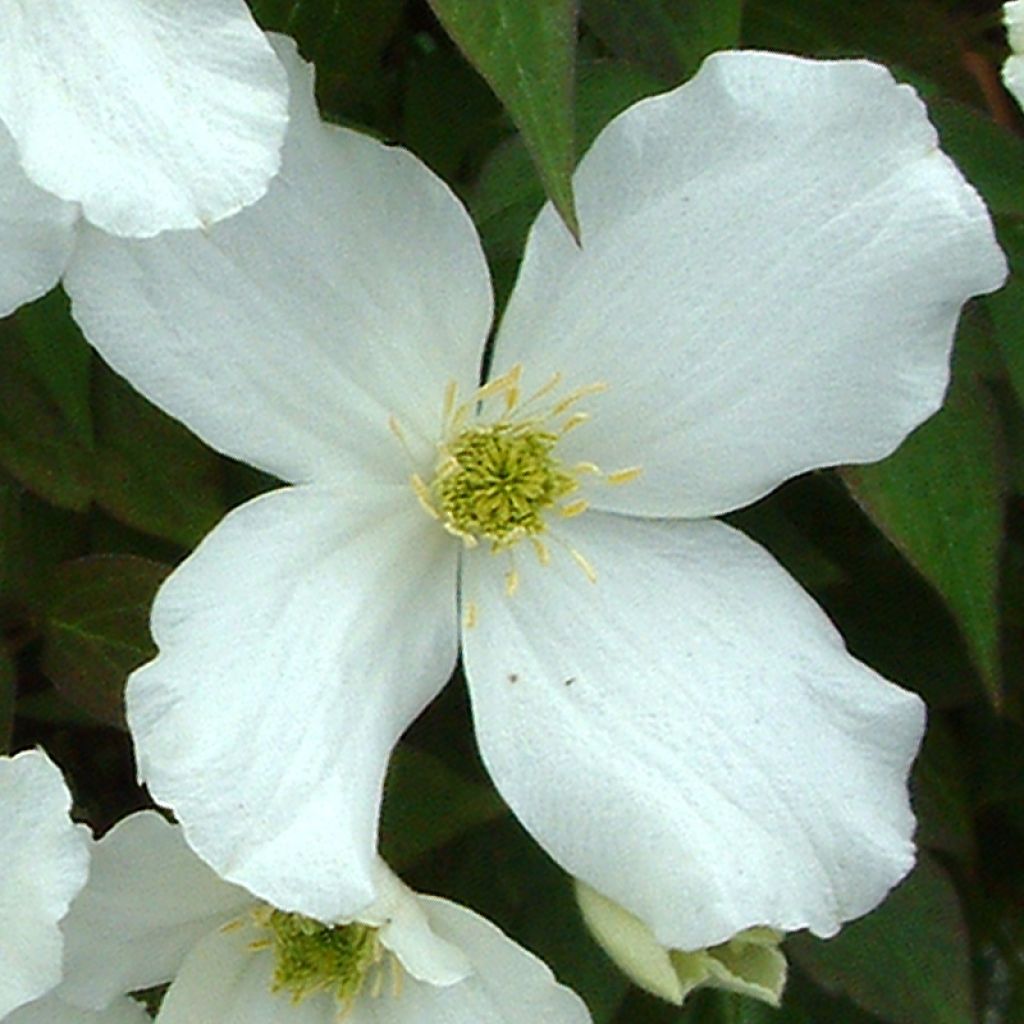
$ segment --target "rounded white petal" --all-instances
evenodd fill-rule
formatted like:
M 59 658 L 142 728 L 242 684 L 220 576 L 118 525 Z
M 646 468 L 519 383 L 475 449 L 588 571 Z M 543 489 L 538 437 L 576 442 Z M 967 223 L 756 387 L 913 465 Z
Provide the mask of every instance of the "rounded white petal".
M 462 980 L 473 971 L 463 951 L 432 932 L 428 918 L 416 894 L 395 875 L 382 859 L 378 858 L 373 880 L 378 894 L 374 904 L 356 916 L 355 920 L 378 928 L 381 944 L 393 953 L 410 977 L 437 986 L 447 986 Z
M 1024 51 L 1024 0 L 1011 0 L 1005 3 L 1002 10 L 1004 25 L 1006 29 L 1008 42 L 1011 49 L 1017 53 Z
M 408 487 L 378 487 L 362 482 L 350 489 L 294 488 L 263 495 L 229 514 L 163 585 L 153 605 L 152 630 L 161 654 L 129 677 L 126 703 L 142 776 L 157 801 L 173 809 L 192 846 L 218 873 L 278 907 L 328 922 L 350 918 L 373 902 L 377 817 L 388 756 L 399 735 L 446 682 L 456 660 L 456 543 L 421 512 Z
M 102 356 L 148 398 L 187 425 L 212 446 L 291 482 L 323 482 L 345 476 L 354 466 L 378 479 L 406 480 L 410 472 L 409 457 L 389 428 L 389 416 L 396 416 L 418 458 L 434 458 L 446 382 L 456 378 L 464 392 L 476 385 L 481 351 L 492 313 L 488 272 L 472 223 L 449 189 L 410 154 L 351 131 L 321 124 L 314 105 L 311 71 L 289 47 L 280 49 L 292 75 L 292 113 L 282 172 L 262 202 L 206 232 L 173 233 L 144 243 L 120 240 L 84 230 L 65 279 L 77 321 Z
M 153 811 L 142 811 L 119 822 L 94 846 L 89 881 L 64 921 L 65 947 L 65 976 L 58 993 L 66 1000 L 99 1011 L 116 996 L 171 981 L 189 949 L 203 936 L 255 903 L 251 894 L 222 880 L 187 847 L 180 829 Z
M 59 923 L 86 881 L 89 861 L 88 830 L 70 821 L 71 798 L 59 770 L 42 751 L 29 750 L 12 757 L 0 757 L 0 909 L 3 930 L 0 945 L 0 1019 L 18 1007 L 41 996 L 60 981 L 63 944 Z
M 0 17 L 0 115 L 17 142 L 25 172 L 40 187 L 64 199 L 80 203 L 87 218 L 105 231 L 124 236 L 149 236 L 170 228 L 198 228 L 230 215 L 261 197 L 278 168 L 287 118 L 287 81 L 283 70 L 243 0 L 104 0 L 1 0 Z
M 851 657 L 827 617 L 763 548 L 718 522 L 658 522 L 593 512 L 572 521 L 564 539 L 591 559 L 599 579 L 592 585 L 567 557 L 544 569 L 524 557 L 516 597 L 506 598 L 501 562 L 484 551 L 464 561 L 463 593 L 479 607 L 477 626 L 464 631 L 464 655 L 481 753 L 498 787 L 524 825 L 563 867 L 645 921 L 663 946 L 686 950 L 715 945 L 754 925 L 827 934 L 876 905 L 913 864 L 913 827 L 905 780 L 923 730 L 923 704 Z
M 815 62 L 782 55 L 745 52 L 713 55 L 694 79 L 675 91 L 636 104 L 609 124 L 582 162 L 575 183 L 583 246 L 578 247 L 548 207 L 536 221 L 495 348 L 495 373 L 521 361 L 538 384 L 558 370 L 576 385 L 604 381 L 609 389 L 590 404 L 594 420 L 559 446 L 569 463 L 583 458 L 609 471 L 642 464 L 643 476 L 629 487 L 602 489 L 593 498 L 604 508 L 644 515 L 706 516 L 744 505 L 808 468 L 881 459 L 941 403 L 948 377 L 949 352 L 960 307 L 969 296 L 997 288 L 1006 273 L 983 203 L 941 151 L 921 101 L 908 86 L 897 86 L 884 68 L 863 61 Z
M 75 237 L 74 226 L 78 216 L 77 208 L 36 187 L 24 175 L 13 140 L 0 123 L 0 317 L 8 315 L 22 305 L 48 292 L 58 282 L 70 255 Z
M 1013 54 L 1004 62 L 1001 72 L 1003 83 L 1020 106 L 1024 109 L 1024 54 Z
M 149 1024 L 150 1018 L 141 1004 L 126 996 L 121 996 L 105 1007 L 97 1011 L 84 1009 L 65 1002 L 56 996 L 50 995 L 23 1007 L 10 1016 L 3 1019 L 3 1024 Z
M 158 1024 L 337 1024 L 337 1006 L 331 995 L 320 993 L 296 1003 L 288 993 L 272 992 L 274 957 L 270 949 L 254 950 L 249 946 L 254 937 L 252 929 L 242 928 L 228 931 L 214 930 L 193 948 L 167 993 L 157 1018 Z
M 543 962 L 512 941 L 490 922 L 462 906 L 435 897 L 418 896 L 434 932 L 465 952 L 474 970 L 470 976 L 454 985 L 439 987 L 406 978 L 398 995 L 386 991 L 377 999 L 360 998 L 352 1009 L 352 1024 L 422 1024 L 435 1021 L 453 1024 L 563 1024 L 588 1024 L 590 1017 L 582 1000 L 571 990 L 559 984 Z

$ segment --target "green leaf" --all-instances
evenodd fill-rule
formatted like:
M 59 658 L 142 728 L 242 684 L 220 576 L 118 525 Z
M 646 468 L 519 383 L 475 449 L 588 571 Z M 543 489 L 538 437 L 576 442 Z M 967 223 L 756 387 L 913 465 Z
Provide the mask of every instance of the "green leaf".
M 380 832 L 382 853 L 394 869 L 401 871 L 411 866 L 428 853 L 446 845 L 471 830 L 505 815 L 508 809 L 493 790 L 462 778 L 434 756 L 404 744 L 393 755 L 386 782 Z
M 40 372 L 41 355 L 38 347 L 26 343 L 11 321 L 0 327 L 0 464 L 13 476 L 45 500 L 64 508 L 82 510 L 88 506 L 91 495 L 92 451 L 81 439 L 82 429 L 76 428 L 64 410 L 76 405 L 59 383 L 47 379 Z M 85 345 L 81 338 L 69 340 L 71 345 Z M 70 358 L 68 365 L 73 365 L 80 356 Z
M 975 840 L 971 810 L 961 753 L 954 737 L 941 718 L 931 716 L 922 749 L 915 763 L 911 786 L 914 808 L 919 824 L 916 840 L 919 846 L 948 853 L 965 862 L 974 861 Z
M 218 522 L 226 510 L 221 459 L 183 426 L 154 407 L 106 368 L 96 374 L 94 395 L 96 430 L 96 455 L 94 469 L 94 501 L 117 520 L 140 531 L 191 548 Z
M 867 1011 L 896 1024 L 974 1024 L 968 937 L 957 894 L 946 873 L 926 855 L 911 874 L 874 913 L 846 925 L 835 938 L 824 941 L 801 935 L 790 938 L 786 949 L 814 980 L 828 990 L 842 992 Z
M 1024 162 L 1024 139 L 998 124 L 974 108 L 948 100 L 940 100 L 929 103 L 929 114 L 939 133 L 942 147 L 981 194 L 992 213 L 1024 215 L 1024 184 L 1021 173 Z
M 1006 475 L 1000 444 L 998 419 L 990 396 L 977 370 L 987 340 L 970 320 L 965 320 L 960 336 L 952 383 L 943 409 L 910 436 L 893 456 L 878 464 L 844 469 L 842 475 L 853 495 L 871 519 L 941 595 L 961 628 L 990 699 L 997 708 L 1002 700 L 997 595 Z
M 10 752 L 15 710 L 15 694 L 16 674 L 14 662 L 10 655 L 4 649 L 0 648 L 0 755 Z
M 959 98 L 974 102 L 982 101 L 980 90 L 962 61 L 962 32 L 950 14 L 928 0 L 875 0 L 871 3 L 837 3 L 833 0 L 746 0 L 743 13 L 743 45 L 817 56 L 866 56 L 890 65 L 901 65 L 914 74 L 941 83 L 947 92 Z
M 576 0 L 429 0 L 431 7 L 448 34 L 487 81 L 516 124 L 531 155 L 546 192 L 574 236 L 579 235 L 571 182 L 575 159 L 572 113 L 576 31 Z
M 62 565 L 55 577 L 45 625 L 41 667 L 63 697 L 103 723 L 123 727 L 122 689 L 129 673 L 156 653 L 149 632 L 149 611 L 157 588 L 169 572 L 171 567 L 134 556 L 117 555 L 84 557 Z
M 530 158 L 520 138 L 514 137 L 499 146 L 487 160 L 470 197 L 470 206 L 496 279 L 497 290 L 502 297 L 510 291 L 530 226 L 544 203 L 544 192 L 530 168 Z M 576 100 L 576 116 L 578 147 L 580 154 L 586 150 L 603 127 L 616 115 L 641 98 L 659 92 L 664 87 L 659 80 L 630 64 L 607 60 L 580 62 Z
M 86 448 L 90 448 L 93 440 L 90 389 L 92 354 L 70 317 L 69 301 L 62 290 L 54 289 L 45 297 L 20 309 L 17 316 L 21 337 L 32 369 L 70 429 L 76 441 Z
M 742 17 L 742 0 L 632 0 L 628 4 L 618 0 L 584 0 L 583 19 L 590 28 L 616 56 L 632 61 L 658 75 L 668 83 L 678 83 L 692 76 L 709 53 L 734 46 L 738 44 Z

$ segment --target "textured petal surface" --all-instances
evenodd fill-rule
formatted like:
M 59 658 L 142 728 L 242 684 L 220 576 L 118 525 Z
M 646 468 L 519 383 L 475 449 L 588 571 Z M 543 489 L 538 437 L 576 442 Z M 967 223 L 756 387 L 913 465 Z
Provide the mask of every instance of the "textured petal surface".
M 0 1019 L 19 1006 L 42 995 L 60 981 L 63 942 L 58 923 L 66 915 L 70 903 L 85 884 L 88 871 L 88 830 L 70 822 L 71 798 L 58 768 L 39 750 L 21 752 L 13 758 L 0 757 L 0 907 Z
M 274 962 L 273 955 L 269 950 L 253 951 L 249 944 L 257 937 L 251 928 L 226 932 L 214 929 L 190 953 L 166 995 L 158 1019 L 159 1024 L 317 1024 L 337 1024 L 337 1009 L 333 997 L 320 993 L 295 1004 L 287 993 L 275 993 L 271 991 Z
M 391 870 L 382 859 L 378 858 L 374 881 L 378 895 L 373 905 L 358 915 L 357 920 L 378 928 L 381 944 L 395 956 L 411 977 L 436 986 L 447 986 L 462 980 L 471 973 L 472 968 L 464 953 L 457 947 L 441 938 L 431 929 L 429 920 L 419 899 Z
M 500 560 L 475 552 L 465 562 L 463 592 L 478 605 L 478 624 L 464 632 L 464 655 L 481 753 L 498 787 L 525 826 L 563 867 L 642 919 L 664 946 L 685 950 L 714 945 L 755 924 L 827 934 L 876 905 L 913 864 L 912 821 L 905 780 L 923 729 L 923 704 L 851 657 L 825 615 L 765 551 L 736 531 L 715 521 L 663 523 L 589 512 L 566 528 L 564 540 L 587 555 L 599 575 L 592 585 L 567 557 L 545 568 L 521 559 L 519 593 L 507 599 Z
M 520 361 L 538 383 L 557 369 L 579 386 L 603 380 L 609 391 L 592 401 L 593 422 L 564 441 L 567 460 L 582 458 L 610 470 L 641 464 L 645 473 L 632 487 L 602 491 L 593 498 L 605 508 L 645 515 L 705 516 L 745 505 L 792 475 L 813 467 L 881 459 L 940 404 L 948 377 L 949 351 L 960 306 L 968 296 L 997 288 L 1006 271 L 982 202 L 940 150 L 919 98 L 879 66 L 864 62 L 812 62 L 782 55 L 735 53 L 712 56 L 695 79 L 673 92 L 638 103 L 610 124 L 582 162 L 575 183 L 583 246 L 578 248 L 550 209 L 543 210 L 530 235 L 523 266 L 496 343 L 495 372 Z
M 287 118 L 287 81 L 283 70 L 243 0 L 104 0 L 1 0 L 0 17 L 0 116 L 16 139 L 25 171 L 36 184 L 63 199 L 80 203 L 88 220 L 116 235 L 149 236 L 169 228 L 196 228 L 228 216 L 261 197 L 278 168 Z
M 583 1003 L 575 994 L 557 983 L 545 965 L 506 937 L 493 925 L 462 907 L 435 898 L 419 897 L 433 930 L 466 952 L 476 970 L 467 980 L 441 988 L 404 975 L 399 989 L 384 974 L 379 994 L 372 995 L 377 979 L 368 977 L 363 989 L 343 1018 L 353 1024 L 537 1024 L 587 1024 L 589 1016 Z M 335 1024 L 340 1010 L 332 995 L 320 992 L 293 1004 L 287 995 L 270 992 L 274 957 L 267 951 L 252 951 L 250 944 L 256 936 L 250 928 L 227 933 L 216 931 L 203 940 L 187 958 L 163 1005 L 158 1024 L 282 1024 Z
M 87 1010 L 70 1004 L 55 996 L 47 996 L 23 1007 L 4 1020 L 4 1024 L 148 1024 L 150 1018 L 141 1005 L 127 996 L 117 998 L 108 1006 L 98 1011 Z
M 350 131 L 322 125 L 314 107 L 311 72 L 288 45 L 278 44 L 292 74 L 292 114 L 282 173 L 262 202 L 208 232 L 173 233 L 148 242 L 124 241 L 85 231 L 66 278 L 75 317 L 102 356 L 148 398 L 185 423 L 212 446 L 292 482 L 333 479 L 357 464 L 380 479 L 407 479 L 410 459 L 389 430 L 389 415 L 396 415 L 420 459 L 433 459 L 446 381 L 457 378 L 464 390 L 476 385 L 481 349 L 492 315 L 488 272 L 472 223 L 449 189 L 411 155 Z
M 218 878 L 188 847 L 180 830 L 155 812 L 143 811 L 121 821 L 94 846 L 89 881 L 65 920 L 65 977 L 58 993 L 66 1000 L 98 1010 L 108 1005 L 115 996 L 171 981 L 189 949 L 208 932 L 225 923 L 255 902 L 249 893 Z
M 231 513 L 163 585 L 153 606 L 152 629 L 161 654 L 130 677 L 126 702 L 142 775 L 157 801 L 172 808 L 196 851 L 222 875 L 282 909 L 299 911 L 324 922 L 351 918 L 375 899 L 376 829 L 382 782 L 391 748 L 405 728 L 441 688 L 454 666 L 457 634 L 455 605 L 456 543 L 422 513 L 408 487 L 378 487 L 362 483 L 350 490 L 295 488 L 261 496 Z
M 74 225 L 78 215 L 77 208 L 36 187 L 24 175 L 13 140 L 0 123 L 0 316 L 6 316 L 22 305 L 48 292 L 57 282 L 70 256 L 75 236 Z

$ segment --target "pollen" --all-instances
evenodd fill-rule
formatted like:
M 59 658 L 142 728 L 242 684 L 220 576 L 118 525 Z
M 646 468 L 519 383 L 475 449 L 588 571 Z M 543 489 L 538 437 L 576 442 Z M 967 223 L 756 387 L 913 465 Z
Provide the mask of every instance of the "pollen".
M 524 537 L 537 535 L 545 530 L 544 513 L 577 488 L 577 482 L 552 454 L 559 437 L 530 423 L 499 422 L 491 425 L 466 428 L 447 446 L 446 457 L 437 473 L 434 484 L 437 505 L 444 521 L 455 535 L 487 538 L 496 549 L 506 547 Z
M 254 913 L 257 924 L 270 934 L 252 944 L 253 949 L 272 948 L 275 959 L 272 987 L 273 992 L 287 992 L 296 1005 L 319 991 L 333 994 L 343 1013 L 349 1009 L 363 987 L 368 975 L 381 964 L 384 954 L 376 928 L 357 923 L 330 926 L 296 913 L 288 913 L 264 906 Z

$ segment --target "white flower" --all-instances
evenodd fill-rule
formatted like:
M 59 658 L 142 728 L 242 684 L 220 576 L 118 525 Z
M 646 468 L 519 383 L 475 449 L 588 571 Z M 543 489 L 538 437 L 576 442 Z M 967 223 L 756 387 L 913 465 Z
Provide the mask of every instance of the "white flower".
M 1024 108 L 1024 0 L 1013 0 L 1003 5 L 1003 19 L 1011 52 L 1011 56 L 1003 63 L 1002 76 L 1004 84 L 1020 105 Z
M 547 967 L 477 915 L 446 900 L 413 894 L 378 859 L 373 867 L 381 897 L 374 906 L 346 925 L 328 926 L 260 904 L 250 894 L 221 880 L 189 850 L 178 829 L 153 812 L 141 812 L 121 821 L 93 849 L 93 875 L 67 921 L 70 968 L 61 991 L 69 1001 L 101 1008 L 123 993 L 170 983 L 157 1019 L 162 1024 L 333 1024 L 342 1017 L 353 1024 L 507 1024 L 547 1021 L 551 1024 L 585 1024 L 590 1018 L 580 998 L 556 982 Z
M 106 231 L 125 236 L 149 236 L 166 229 L 199 227 L 224 218 L 261 197 L 279 166 L 287 112 L 287 77 L 243 0 L 189 0 L 172 6 L 152 0 L 0 0 L 0 245 L 5 257 L 0 269 L 0 316 L 49 290 L 58 280 L 73 246 L 79 215 Z
M 669 949 L 706 948 L 755 925 L 827 934 L 876 905 L 914 861 L 906 776 L 924 727 L 922 703 L 851 657 L 826 616 L 762 548 L 712 517 L 747 504 L 807 468 L 882 458 L 942 403 L 956 318 L 966 297 L 998 287 L 1006 271 L 982 202 L 941 152 L 918 97 L 870 62 L 818 62 L 752 52 L 715 55 L 690 84 L 630 108 L 602 133 L 575 176 L 583 242 L 578 248 L 549 207 L 539 216 L 494 347 L 489 386 L 476 392 L 493 307 L 487 269 L 472 223 L 447 188 L 410 154 L 318 121 L 308 68 L 278 43 L 293 76 L 291 122 L 282 172 L 263 201 L 213 230 L 133 243 L 87 232 L 65 279 L 86 336 L 118 372 L 219 450 L 277 475 L 291 485 L 233 510 L 160 590 L 151 621 L 160 656 L 131 676 L 126 701 L 144 780 L 181 821 L 191 844 L 218 872 L 273 902 L 330 922 L 371 904 L 380 790 L 392 745 L 450 676 L 461 643 L 480 751 L 497 787 L 536 840 L 567 870 L 638 916 Z M 510 495 L 488 497 L 490 472 L 511 472 Z
M 87 827 L 74 824 L 69 816 L 72 800 L 59 770 L 42 750 L 29 750 L 12 757 L 0 756 L 0 916 L 4 927 L 0 943 L 0 1023 L 5 1024 L 144 1024 L 146 1018 L 140 1006 L 125 998 L 116 998 L 93 1012 L 74 1007 L 61 998 L 59 986 L 65 962 L 65 927 L 70 907 L 85 885 L 89 870 L 89 835 Z
M 584 919 L 594 938 L 622 971 L 639 986 L 668 1001 L 680 1006 L 694 990 L 707 987 L 739 993 L 776 1006 L 780 1005 L 787 974 L 787 962 L 780 948 L 782 934 L 766 928 L 747 929 L 725 942 L 709 948 L 691 951 L 669 949 L 659 944 L 649 928 L 633 915 L 585 884 L 576 883 L 576 896 Z
M 29 750 L 12 757 L 0 757 L 0 919 L 4 924 L 0 943 L 0 1020 L 6 1021 L 15 1009 L 43 995 L 60 981 L 63 945 L 59 924 L 71 902 L 85 884 L 88 871 L 88 831 L 70 820 L 71 798 L 58 768 L 40 750 Z

